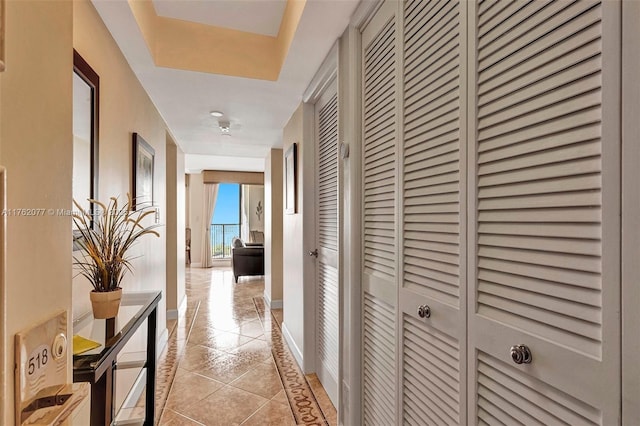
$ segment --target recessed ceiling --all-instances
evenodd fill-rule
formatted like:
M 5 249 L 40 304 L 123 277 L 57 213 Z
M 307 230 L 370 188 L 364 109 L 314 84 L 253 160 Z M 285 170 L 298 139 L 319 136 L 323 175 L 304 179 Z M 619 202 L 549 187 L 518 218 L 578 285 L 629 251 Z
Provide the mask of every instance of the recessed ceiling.
M 241 170 L 245 168 L 255 170 L 256 160 L 264 159 L 271 148 L 282 148 L 282 129 L 302 100 L 302 95 L 330 49 L 347 26 L 359 0 L 307 0 L 288 52 L 276 81 L 271 81 L 166 68 L 156 66 L 145 42 L 141 31 L 127 1 L 93 0 L 95 6 L 138 78 L 165 120 L 178 145 L 187 156 L 186 170 L 194 171 L 208 168 L 206 159 L 211 158 L 212 169 L 226 163 L 226 170 Z M 212 1 L 159 0 L 181 10 L 190 17 L 206 3 L 230 4 L 241 3 L 253 10 L 266 6 L 264 0 Z M 231 137 L 222 135 L 216 118 L 209 115 L 212 110 L 223 111 L 230 124 Z M 253 22 L 255 13 L 246 14 L 246 22 Z M 189 158 L 198 158 L 197 167 L 189 164 Z M 243 18 L 237 15 L 233 20 L 236 26 Z M 233 163 L 227 158 L 237 158 Z
M 215 26 L 271 36 L 277 36 L 279 30 L 286 4 L 286 0 L 256 0 L 252 1 L 232 0 L 201 1 L 187 0 L 153 0 L 154 7 L 158 15 L 166 17 L 173 18 Z

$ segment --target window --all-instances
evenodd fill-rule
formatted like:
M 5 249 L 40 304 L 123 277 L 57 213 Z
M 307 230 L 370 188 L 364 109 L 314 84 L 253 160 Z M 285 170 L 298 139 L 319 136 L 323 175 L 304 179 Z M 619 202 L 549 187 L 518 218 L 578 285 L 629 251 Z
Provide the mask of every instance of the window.
M 211 237 L 212 257 L 217 258 L 228 258 L 231 254 L 231 243 L 234 237 L 240 237 L 240 203 L 241 189 L 239 184 L 219 184 L 218 194 L 211 223 Z

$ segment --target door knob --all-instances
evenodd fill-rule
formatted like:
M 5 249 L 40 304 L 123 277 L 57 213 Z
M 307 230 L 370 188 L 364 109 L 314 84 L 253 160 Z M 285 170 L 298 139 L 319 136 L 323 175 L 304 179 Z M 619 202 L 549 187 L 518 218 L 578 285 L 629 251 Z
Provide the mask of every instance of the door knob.
M 316 257 L 317 259 L 318 255 L 318 249 L 314 249 L 316 250 L 310 251 L 309 250 L 308 255 L 312 257 Z
M 532 362 L 532 354 L 530 350 L 526 345 L 522 344 L 518 344 L 511 347 L 510 352 L 511 357 L 515 364 L 528 364 Z
M 425 304 L 418 307 L 418 316 L 421 318 L 429 318 L 431 315 L 431 310 L 429 306 Z

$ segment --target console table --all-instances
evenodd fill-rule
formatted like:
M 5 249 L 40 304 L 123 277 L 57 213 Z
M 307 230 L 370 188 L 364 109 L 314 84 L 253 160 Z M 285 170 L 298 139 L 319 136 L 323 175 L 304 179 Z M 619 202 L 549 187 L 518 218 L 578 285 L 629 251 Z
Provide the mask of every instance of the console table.
M 118 424 L 114 405 L 115 373 L 118 368 L 126 368 L 131 365 L 118 366 L 118 355 L 140 326 L 147 320 L 146 360 L 136 365 L 146 373 L 145 408 L 145 417 L 136 421 L 126 420 L 125 424 L 155 425 L 155 387 L 157 308 L 162 292 L 140 292 L 136 293 L 123 293 L 119 313 L 116 318 L 99 320 L 91 318 L 74 323 L 74 333 L 99 342 L 103 346 L 73 357 L 73 382 L 89 382 L 91 386 L 91 426 L 109 426 Z

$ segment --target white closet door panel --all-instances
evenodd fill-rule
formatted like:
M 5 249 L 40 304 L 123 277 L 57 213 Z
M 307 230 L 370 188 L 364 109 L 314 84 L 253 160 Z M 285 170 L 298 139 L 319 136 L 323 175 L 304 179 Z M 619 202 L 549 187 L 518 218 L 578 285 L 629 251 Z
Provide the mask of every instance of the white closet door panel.
M 470 160 L 476 164 L 470 177 L 472 220 L 470 224 L 470 275 L 469 307 L 470 381 L 471 418 L 482 424 L 615 424 L 619 418 L 619 148 L 619 33 L 620 2 L 488 2 L 473 3 L 472 19 L 470 96 L 475 101 L 470 110 Z M 533 353 L 532 363 L 517 365 L 511 360 L 510 346 L 525 343 Z
M 396 18 L 397 2 L 388 0 L 380 7 L 362 33 L 362 130 L 363 138 L 362 163 L 363 199 L 362 248 L 363 270 L 362 283 L 363 291 L 362 318 L 363 330 L 362 395 L 362 418 L 365 425 L 389 426 L 396 423 L 397 405 L 396 307 L 397 303 L 396 264 L 397 254 L 396 231 L 397 161 L 396 157 L 397 135 L 397 70 L 398 64 L 397 51 L 398 35 Z
M 395 423 L 396 390 L 394 385 L 396 374 L 395 342 L 396 338 L 395 323 L 395 313 L 393 307 L 377 297 L 365 291 L 363 309 L 363 352 L 364 356 L 362 373 L 363 379 L 363 414 L 364 424 L 371 425 L 387 426 Z
M 466 385 L 465 274 L 466 192 L 465 188 L 466 148 L 466 2 L 444 0 L 429 2 L 410 0 L 403 3 L 403 53 L 404 57 L 403 90 L 403 131 L 401 192 L 402 242 L 402 285 L 399 296 L 401 322 L 402 420 L 406 425 L 438 424 L 466 424 Z M 427 318 L 420 318 L 417 313 L 419 305 L 428 305 L 432 314 Z
M 478 394 L 479 420 L 489 423 L 547 425 L 557 424 L 580 425 L 593 425 L 598 424 L 602 421 L 601 414 L 598 410 L 559 390 L 549 386 L 533 377 L 523 373 L 511 365 L 505 363 L 483 352 L 479 352 L 477 357 L 478 367 Z
M 403 323 L 403 414 L 404 424 L 413 425 L 436 424 L 460 424 L 460 398 L 461 388 L 459 367 L 460 363 L 460 355 L 458 342 L 450 336 L 428 326 L 409 315 L 405 315 Z
M 316 215 L 317 219 L 316 232 L 317 249 L 316 276 L 317 289 L 316 316 L 316 342 L 317 376 L 334 404 L 338 406 L 339 354 L 339 286 L 338 256 L 338 104 L 336 82 L 334 81 L 327 86 L 315 105 L 316 137 L 317 142 Z

